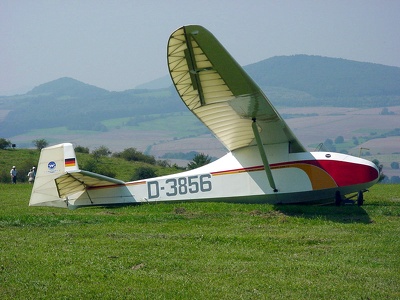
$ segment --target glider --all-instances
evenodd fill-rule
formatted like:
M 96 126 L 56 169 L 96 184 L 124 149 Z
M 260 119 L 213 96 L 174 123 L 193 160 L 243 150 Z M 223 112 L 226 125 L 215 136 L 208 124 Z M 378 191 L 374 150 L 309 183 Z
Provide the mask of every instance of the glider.
M 329 152 L 308 152 L 294 134 L 263 92 L 210 32 L 198 25 L 182 26 L 170 35 L 167 48 L 167 56 L 169 72 L 174 85 L 182 100 L 191 112 L 208 127 L 224 146 L 229 150 L 228 154 L 209 164 L 196 169 L 176 174 L 130 182 L 125 182 L 112 178 L 79 169 L 78 163 L 72 144 L 64 143 L 42 149 L 29 205 L 34 206 L 52 206 L 73 208 L 96 205 L 123 205 L 143 203 L 179 201 L 225 201 L 247 203 L 271 203 L 278 204 L 316 202 L 334 200 L 340 205 L 345 199 L 345 195 L 354 193 L 360 206 L 363 202 L 363 193 L 379 179 L 379 169 L 370 161 L 344 154 Z

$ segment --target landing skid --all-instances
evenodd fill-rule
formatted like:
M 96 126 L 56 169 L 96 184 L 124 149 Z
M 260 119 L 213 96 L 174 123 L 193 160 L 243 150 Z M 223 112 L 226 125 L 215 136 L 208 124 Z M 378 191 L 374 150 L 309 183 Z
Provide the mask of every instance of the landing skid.
M 368 192 L 368 190 L 362 190 L 348 197 L 343 197 L 339 191 L 336 191 L 335 196 L 335 204 L 336 206 L 347 205 L 353 205 L 357 203 L 358 206 L 362 206 L 364 203 L 364 199 L 363 194 L 364 192 Z M 356 197 L 358 198 L 355 200 L 351 200 Z

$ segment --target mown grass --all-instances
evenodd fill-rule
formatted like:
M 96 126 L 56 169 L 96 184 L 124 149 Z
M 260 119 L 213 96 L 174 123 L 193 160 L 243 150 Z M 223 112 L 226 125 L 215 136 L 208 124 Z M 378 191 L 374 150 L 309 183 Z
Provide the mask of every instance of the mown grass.
M 159 204 L 112 208 L 86 208 L 73 211 L 53 208 L 27 207 L 31 186 L 27 184 L 14 185 L 4 184 L 0 187 L 0 294 L 2 299 L 396 299 L 400 298 L 400 193 L 400 185 L 375 185 L 367 195 L 364 207 L 350 206 L 341 207 L 300 205 L 286 206 L 216 203 L 191 203 Z

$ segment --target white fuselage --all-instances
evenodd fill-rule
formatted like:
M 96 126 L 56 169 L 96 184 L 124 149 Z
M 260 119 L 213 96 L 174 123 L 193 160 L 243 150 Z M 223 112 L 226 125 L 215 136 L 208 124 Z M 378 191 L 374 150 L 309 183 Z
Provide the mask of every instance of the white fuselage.
M 377 168 L 372 162 L 352 156 L 337 153 L 317 152 L 307 152 L 288 154 L 287 145 L 282 144 L 269 146 L 265 149 L 268 155 L 270 168 L 277 188 L 276 193 L 271 187 L 258 151 L 257 147 L 248 147 L 231 152 L 214 162 L 200 168 L 176 174 L 131 182 L 121 185 L 102 187 L 88 188 L 86 192 L 81 192 L 68 197 L 68 204 L 74 206 L 98 205 L 107 204 L 128 204 L 148 202 L 183 201 L 222 201 L 276 203 L 289 203 L 308 202 L 334 198 L 335 192 L 339 191 L 343 194 L 364 190 L 376 183 L 380 174 Z

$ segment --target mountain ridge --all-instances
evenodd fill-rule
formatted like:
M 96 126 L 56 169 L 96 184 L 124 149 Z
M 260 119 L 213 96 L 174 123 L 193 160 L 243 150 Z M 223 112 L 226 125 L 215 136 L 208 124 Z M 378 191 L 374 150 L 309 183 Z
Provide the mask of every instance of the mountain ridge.
M 108 130 L 103 123 L 107 119 L 126 118 L 136 123 L 147 115 L 188 112 L 171 83 L 167 88 L 151 89 L 131 89 L 120 92 L 112 92 L 68 77 L 64 77 L 40 85 L 23 95 L 0 97 L 0 137 L 9 137 L 28 132 L 35 129 L 65 126 L 69 129 L 101 131 Z M 400 68 L 327 57 L 303 55 L 274 57 L 243 67 L 264 91 L 274 105 L 280 107 L 329 106 L 358 107 L 380 107 L 400 105 Z
M 278 56 L 245 66 L 244 68 L 261 87 L 269 86 L 284 87 L 310 93 L 315 97 L 324 98 L 335 97 L 339 91 L 340 96 L 356 97 L 361 96 L 396 95 L 400 94 L 400 68 L 370 63 L 328 57 L 305 55 L 293 55 L 291 56 Z M 343 87 L 338 91 L 337 86 Z
M 35 87 L 30 91 L 25 94 L 32 95 L 52 94 L 56 96 L 69 96 L 73 97 L 80 96 L 86 96 L 95 97 L 99 95 L 105 95 L 111 92 L 110 91 L 88 84 L 84 83 L 75 79 L 68 77 L 64 77 L 45 83 Z

